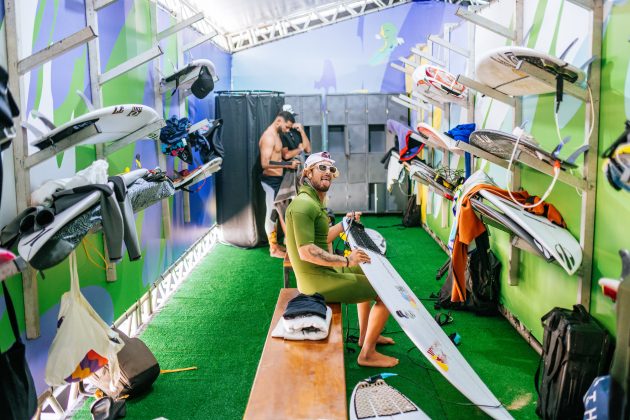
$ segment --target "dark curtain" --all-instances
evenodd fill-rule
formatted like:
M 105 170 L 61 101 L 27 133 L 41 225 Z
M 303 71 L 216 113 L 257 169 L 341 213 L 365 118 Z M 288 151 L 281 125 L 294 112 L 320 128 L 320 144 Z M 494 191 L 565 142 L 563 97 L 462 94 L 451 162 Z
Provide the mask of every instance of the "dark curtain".
M 276 93 L 251 93 L 221 92 L 216 97 L 216 116 L 224 121 L 222 135 L 225 155 L 221 170 L 217 175 L 217 212 L 218 222 L 221 226 L 224 240 L 232 245 L 249 248 L 259 245 L 267 239 L 264 230 L 264 220 L 265 210 L 264 195 L 260 182 L 260 168 L 258 142 L 263 131 L 269 126 L 284 104 L 284 97 Z

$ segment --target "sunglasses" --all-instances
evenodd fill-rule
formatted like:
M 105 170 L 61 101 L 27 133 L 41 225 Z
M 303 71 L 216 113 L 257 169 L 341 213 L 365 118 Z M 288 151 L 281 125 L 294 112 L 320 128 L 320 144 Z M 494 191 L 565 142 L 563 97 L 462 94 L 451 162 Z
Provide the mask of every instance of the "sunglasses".
M 331 174 L 335 174 L 337 172 L 337 168 L 334 166 L 329 166 L 324 164 L 320 164 L 316 167 L 322 172 L 330 171 Z

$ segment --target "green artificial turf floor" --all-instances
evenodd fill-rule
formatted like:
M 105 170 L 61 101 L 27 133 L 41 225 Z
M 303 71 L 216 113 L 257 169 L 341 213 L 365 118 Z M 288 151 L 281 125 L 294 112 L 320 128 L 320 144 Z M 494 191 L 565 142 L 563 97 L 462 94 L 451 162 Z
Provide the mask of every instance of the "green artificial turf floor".
M 237 419 L 242 418 L 282 281 L 281 260 L 270 258 L 266 248 L 244 250 L 219 244 L 200 264 L 149 325 L 141 337 L 154 353 L 163 370 L 196 366 L 198 370 L 161 375 L 148 396 L 127 402 L 127 419 Z M 457 331 L 463 339 L 459 350 L 481 378 L 517 419 L 535 419 L 535 394 L 533 377 L 539 358 L 503 317 L 489 318 L 463 312 L 453 312 L 454 322 L 444 327 L 447 334 Z M 397 367 L 385 370 L 400 375 L 386 381 L 406 395 L 433 419 L 465 419 L 486 417 L 480 409 L 470 406 L 467 400 L 429 364 L 400 329 L 391 317 L 385 329 L 398 343 L 394 346 L 381 347 L 383 352 L 401 360 Z M 400 216 L 378 217 L 364 217 L 364 224 L 377 229 L 387 239 L 389 260 L 421 300 L 438 291 L 441 283 L 435 280 L 435 273 L 447 256 L 422 228 L 405 228 L 399 226 Z M 345 354 L 347 398 L 359 380 L 384 371 L 380 369 L 359 367 L 356 362 L 358 347 L 350 343 Z M 343 322 L 349 321 L 351 335 L 356 333 L 356 305 L 349 305 L 349 315 Z M 89 418 L 89 401 L 74 418 Z M 423 304 L 434 314 L 433 302 L 423 299 Z

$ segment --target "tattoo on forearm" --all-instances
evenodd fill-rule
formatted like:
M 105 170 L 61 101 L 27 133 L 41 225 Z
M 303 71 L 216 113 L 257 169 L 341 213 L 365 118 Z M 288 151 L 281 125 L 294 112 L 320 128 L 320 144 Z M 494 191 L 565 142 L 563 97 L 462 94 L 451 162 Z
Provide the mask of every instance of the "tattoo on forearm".
M 327 262 L 333 263 L 340 262 L 345 262 L 345 258 L 340 256 L 329 253 L 315 245 L 311 243 L 307 249 L 311 257 Z

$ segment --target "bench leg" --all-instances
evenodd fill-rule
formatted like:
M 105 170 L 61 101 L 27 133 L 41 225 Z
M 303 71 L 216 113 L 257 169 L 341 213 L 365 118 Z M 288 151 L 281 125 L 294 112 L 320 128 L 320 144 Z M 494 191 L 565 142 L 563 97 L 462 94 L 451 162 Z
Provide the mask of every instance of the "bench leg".
M 283 267 L 283 272 L 284 288 L 290 288 L 290 274 L 291 268 L 285 267 Z

